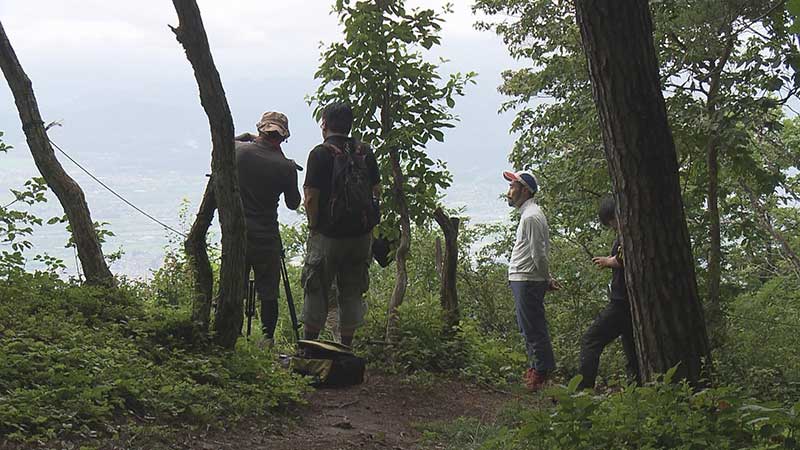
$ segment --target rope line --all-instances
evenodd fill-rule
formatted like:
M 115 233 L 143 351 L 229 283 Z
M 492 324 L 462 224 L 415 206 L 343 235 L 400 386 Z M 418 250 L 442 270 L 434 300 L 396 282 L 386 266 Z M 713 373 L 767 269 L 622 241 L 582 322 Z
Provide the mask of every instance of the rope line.
M 156 218 L 129 201 L 91 173 L 89 170 L 84 167 L 62 149 L 54 142 L 48 138 L 49 142 L 61 153 L 91 178 L 115 196 L 134 209 L 154 222 L 162 226 L 163 228 L 186 238 L 188 237 L 188 235 L 172 227 Z

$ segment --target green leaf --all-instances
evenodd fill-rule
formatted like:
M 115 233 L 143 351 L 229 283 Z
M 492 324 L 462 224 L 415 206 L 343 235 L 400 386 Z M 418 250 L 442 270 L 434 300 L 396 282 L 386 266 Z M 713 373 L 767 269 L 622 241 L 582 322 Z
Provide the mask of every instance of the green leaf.
M 576 392 L 579 385 L 583 379 L 583 377 L 580 373 L 571 379 L 566 389 L 570 392 Z
M 681 363 L 678 363 L 667 371 L 664 376 L 664 383 L 667 384 L 671 384 L 680 364 Z

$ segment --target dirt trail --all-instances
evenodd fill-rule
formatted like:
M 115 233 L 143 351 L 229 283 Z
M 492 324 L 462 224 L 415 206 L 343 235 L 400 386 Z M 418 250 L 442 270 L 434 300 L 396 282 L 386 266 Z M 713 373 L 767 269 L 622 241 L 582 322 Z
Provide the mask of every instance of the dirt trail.
M 459 417 L 473 417 L 485 422 L 491 422 L 504 404 L 512 400 L 515 396 L 458 381 L 437 380 L 422 386 L 405 382 L 399 377 L 371 372 L 364 384 L 348 388 L 315 390 L 307 398 L 309 404 L 297 409 L 297 422 L 266 427 L 256 422 L 243 425 L 238 429 L 188 439 L 172 448 L 210 450 L 217 449 L 270 450 L 411 449 L 421 448 L 419 424 L 453 421 Z

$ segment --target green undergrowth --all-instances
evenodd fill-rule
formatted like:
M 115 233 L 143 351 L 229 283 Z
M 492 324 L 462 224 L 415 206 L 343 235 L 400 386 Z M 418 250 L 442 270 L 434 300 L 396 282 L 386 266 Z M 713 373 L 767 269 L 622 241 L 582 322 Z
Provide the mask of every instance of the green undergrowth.
M 0 436 L 9 441 L 42 441 L 113 436 L 126 426 L 153 423 L 172 425 L 210 425 L 221 419 L 228 423 L 243 417 L 268 414 L 276 408 L 299 400 L 304 388 L 303 382 L 276 366 L 274 353 L 257 350 L 243 342 L 232 353 L 213 346 L 205 336 L 196 332 L 189 322 L 188 308 L 166 306 L 148 300 L 144 287 L 126 283 L 115 291 L 74 285 L 47 274 L 18 273 L 0 283 Z
M 553 387 L 542 398 L 552 398 L 555 405 L 532 409 L 528 403 L 514 403 L 501 413 L 497 423 L 487 424 L 476 419 L 462 418 L 451 423 L 426 425 L 423 431 L 430 448 L 459 450 L 572 449 L 771 449 L 798 448 L 800 433 L 800 403 L 790 407 L 743 398 L 740 391 L 730 388 L 716 388 L 695 392 L 686 384 L 661 382 L 642 387 L 629 386 L 616 393 L 597 395 L 576 390 L 579 378 L 575 377 L 568 386 Z

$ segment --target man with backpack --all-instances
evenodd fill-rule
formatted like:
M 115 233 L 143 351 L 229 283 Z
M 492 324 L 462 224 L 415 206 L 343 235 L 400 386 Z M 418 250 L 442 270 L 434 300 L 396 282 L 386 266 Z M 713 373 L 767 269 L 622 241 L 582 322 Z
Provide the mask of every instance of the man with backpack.
M 304 337 L 309 340 L 317 339 L 326 321 L 332 283 L 336 283 L 339 325 L 342 344 L 351 346 L 355 331 L 363 324 L 366 308 L 363 296 L 369 285 L 369 266 L 371 258 L 372 229 L 378 224 L 380 217 L 377 201 L 380 177 L 376 159 L 370 147 L 349 136 L 353 121 L 352 109 L 344 103 L 334 102 L 323 109 L 321 123 L 323 142 L 309 153 L 304 189 L 304 203 L 309 223 L 309 235 L 302 277 L 305 300 L 303 309 Z
M 286 159 L 280 145 L 290 135 L 287 116 L 278 112 L 265 112 L 257 124 L 258 136 L 246 133 L 236 137 L 236 155 L 239 186 L 247 228 L 246 269 L 244 276 L 248 278 L 252 267 L 255 278 L 255 289 L 261 302 L 262 344 L 271 348 L 278 317 L 278 298 L 281 263 L 280 259 L 281 243 L 278 222 L 278 204 L 282 193 L 286 206 L 293 211 L 299 207 L 300 195 L 297 185 L 297 167 L 293 160 Z

